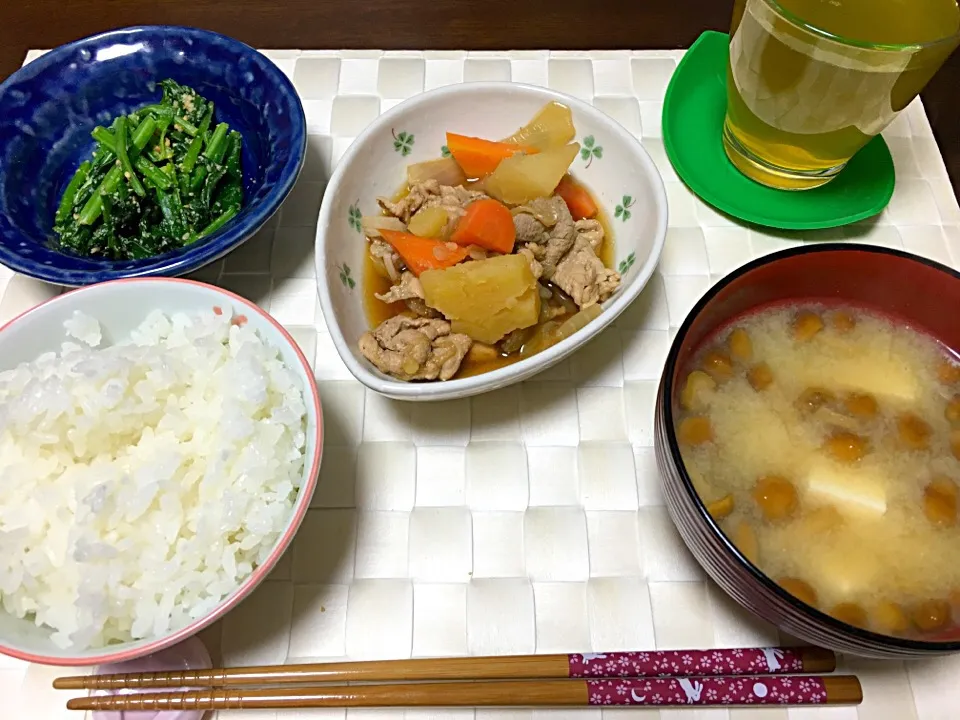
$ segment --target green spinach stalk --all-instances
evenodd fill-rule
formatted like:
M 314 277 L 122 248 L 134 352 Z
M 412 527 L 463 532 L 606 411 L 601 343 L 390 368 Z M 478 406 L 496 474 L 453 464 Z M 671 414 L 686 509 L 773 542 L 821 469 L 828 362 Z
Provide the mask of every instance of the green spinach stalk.
M 167 79 L 160 83 L 163 94 L 161 101 L 117 117 L 108 127 L 97 126 L 91 133 L 97 145 L 90 159 L 82 163 L 65 187 L 55 212 L 54 229 L 62 249 L 78 255 L 121 261 L 143 259 L 179 248 L 214 234 L 241 212 L 244 199 L 241 161 L 242 137 L 225 122 L 216 122 L 214 104 L 190 88 Z

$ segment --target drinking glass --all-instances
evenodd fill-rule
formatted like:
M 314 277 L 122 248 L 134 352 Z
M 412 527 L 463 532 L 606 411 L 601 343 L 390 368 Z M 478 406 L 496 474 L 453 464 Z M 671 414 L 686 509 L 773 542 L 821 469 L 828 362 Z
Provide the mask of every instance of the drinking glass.
M 928 17 L 926 36 L 943 31 L 945 36 L 919 43 L 901 44 L 862 42 L 831 33 L 796 15 L 797 9 L 808 5 L 812 14 L 818 3 L 831 3 L 839 13 L 850 8 L 845 19 L 849 28 L 870 27 L 880 36 L 893 37 L 907 24 L 893 13 L 898 2 L 875 0 L 871 3 L 842 0 L 791 0 L 792 13 L 776 0 L 736 0 L 732 24 L 727 85 L 728 105 L 722 136 L 727 156 L 741 172 L 755 181 L 778 189 L 801 190 L 821 186 L 841 172 L 850 158 L 894 119 L 898 113 L 914 99 L 958 44 L 960 33 L 950 10 L 960 15 L 953 0 L 927 0 L 926 6 L 936 5 L 942 16 Z M 913 33 L 917 33 L 917 20 L 913 20 Z

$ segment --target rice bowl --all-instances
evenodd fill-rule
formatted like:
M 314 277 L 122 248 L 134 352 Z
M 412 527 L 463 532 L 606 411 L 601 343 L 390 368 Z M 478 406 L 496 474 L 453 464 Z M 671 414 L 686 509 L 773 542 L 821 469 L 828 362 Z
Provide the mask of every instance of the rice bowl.
M 0 642 L 0 651 L 29 660 L 62 664 L 87 664 L 129 659 L 158 650 L 199 630 L 238 602 L 264 577 L 289 543 L 309 503 L 320 464 L 320 406 L 309 364 L 280 326 L 253 305 L 219 289 L 188 281 L 136 280 L 101 285 L 69 293 L 23 315 L 0 332 Z

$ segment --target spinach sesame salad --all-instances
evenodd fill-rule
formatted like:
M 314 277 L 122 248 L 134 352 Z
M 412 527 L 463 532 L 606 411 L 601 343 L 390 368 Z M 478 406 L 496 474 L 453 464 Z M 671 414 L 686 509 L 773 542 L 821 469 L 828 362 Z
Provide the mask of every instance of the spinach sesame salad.
M 169 79 L 161 82 L 162 101 L 116 118 L 109 128 L 98 126 L 91 133 L 98 144 L 91 159 L 82 163 L 65 189 L 57 211 L 54 226 L 61 248 L 81 256 L 123 261 L 143 259 L 188 245 L 216 232 L 240 211 L 243 201 L 240 134 L 225 123 L 214 123 L 214 105 L 190 88 Z

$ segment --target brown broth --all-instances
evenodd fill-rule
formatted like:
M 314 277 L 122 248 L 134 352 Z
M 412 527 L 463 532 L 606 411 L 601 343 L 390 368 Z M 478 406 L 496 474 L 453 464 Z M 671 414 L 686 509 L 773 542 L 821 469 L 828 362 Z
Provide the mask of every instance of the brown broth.
M 361 280 L 364 308 L 370 328 L 375 328 L 386 319 L 407 312 L 406 304 L 402 302 L 386 304 L 374 296 L 386 293 L 393 284 L 378 272 L 369 253 L 365 252 Z M 470 377 L 502 368 L 521 360 L 519 352 L 506 355 L 502 355 L 491 361 L 476 361 L 466 357 L 455 377 L 460 378 Z M 599 255 L 605 266 L 611 268 L 615 267 L 615 242 L 609 218 L 598 201 L 597 206 L 601 208 L 596 218 L 600 222 L 604 232 L 604 239 Z M 410 191 L 406 186 L 394 196 L 393 201 L 399 201 Z
M 377 294 L 384 294 L 389 291 L 393 284 L 390 280 L 379 273 L 369 252 L 365 252 L 360 284 L 363 292 L 363 300 L 366 317 L 371 329 L 375 328 L 384 321 L 406 311 L 407 307 L 404 302 L 386 303 L 376 298 Z

